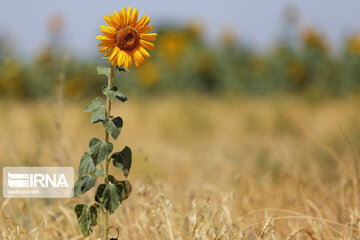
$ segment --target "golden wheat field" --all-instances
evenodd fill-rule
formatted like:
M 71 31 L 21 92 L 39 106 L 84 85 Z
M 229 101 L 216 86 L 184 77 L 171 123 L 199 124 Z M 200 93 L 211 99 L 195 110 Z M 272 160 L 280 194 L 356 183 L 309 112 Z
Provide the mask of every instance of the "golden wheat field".
M 360 239 L 360 233 L 358 148 L 360 139 L 360 97 L 348 97 L 315 101 L 308 101 L 298 97 L 274 97 L 260 98 L 199 95 L 192 94 L 172 96 L 133 97 L 125 104 L 116 104 L 113 108 L 113 114 L 122 116 L 124 123 L 122 134 L 114 146 L 119 149 L 129 144 L 133 151 L 133 165 L 129 177 L 133 187 L 132 194 L 110 218 L 110 223 L 120 229 L 120 239 L 157 239 L 161 240 L 232 239 Z M 5 101 L 1 103 L 0 134 L 0 166 L 71 166 L 76 169 L 91 137 L 104 135 L 102 125 L 91 126 L 89 113 L 82 112 L 87 102 L 77 101 Z M 76 203 L 92 201 L 93 190 L 75 199 L 1 199 L 0 210 L 0 239 L 83 239 L 73 209 Z M 90 239 L 100 239 L 99 228 L 95 227 Z M 121 170 L 111 170 L 111 174 L 123 178 Z M 112 228 L 110 235 L 116 235 L 116 231 Z

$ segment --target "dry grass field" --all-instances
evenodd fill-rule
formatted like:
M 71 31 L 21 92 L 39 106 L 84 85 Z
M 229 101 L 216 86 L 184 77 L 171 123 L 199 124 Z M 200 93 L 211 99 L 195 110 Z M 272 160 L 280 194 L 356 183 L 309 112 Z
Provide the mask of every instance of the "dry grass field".
M 244 98 L 187 95 L 146 98 L 131 97 L 127 103 L 116 103 L 112 110 L 113 116 L 120 115 L 124 121 L 123 131 L 115 145 L 115 150 L 121 150 L 125 144 L 133 149 L 133 164 L 129 177 L 133 187 L 133 193 L 110 218 L 110 222 L 120 229 L 120 239 L 194 240 L 199 239 L 360 239 L 359 171 L 357 150 L 360 142 L 360 98 L 354 97 L 321 100 L 315 102 L 293 97 Z M 81 156 L 88 148 L 88 141 L 93 137 L 103 137 L 103 127 L 99 124 L 93 126 L 90 122 L 90 113 L 83 112 L 86 102 L 65 102 L 60 104 L 55 101 L 13 102 L 8 100 L 0 102 L 0 166 L 72 166 L 77 169 Z M 93 190 L 75 199 L 0 199 L 0 239 L 84 239 L 78 228 L 73 208 L 76 203 L 92 201 Z M 90 239 L 100 239 L 97 226 Z M 121 179 L 121 170 L 112 170 L 114 175 Z M 116 231 L 112 228 L 111 235 L 116 235 Z

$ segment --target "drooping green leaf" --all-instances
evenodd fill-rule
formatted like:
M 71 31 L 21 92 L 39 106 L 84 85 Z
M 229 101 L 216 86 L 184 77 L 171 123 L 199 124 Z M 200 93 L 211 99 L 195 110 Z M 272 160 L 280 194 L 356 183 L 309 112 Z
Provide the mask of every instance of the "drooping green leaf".
M 132 188 L 130 182 L 126 180 L 122 181 L 117 182 L 117 184 L 122 184 L 124 188 L 121 195 L 121 202 L 125 200 L 129 197 L 132 190 Z
M 103 104 L 102 99 L 101 97 L 97 97 L 92 101 L 85 107 L 84 111 L 93 113 L 92 114 L 91 121 L 92 123 L 96 123 L 100 121 L 104 121 L 106 118 L 106 108 Z
M 80 193 L 81 195 L 81 185 L 82 183 L 80 179 L 78 179 L 75 183 L 72 189 L 72 197 L 75 197 L 79 195 Z
M 120 134 L 123 126 L 123 120 L 120 118 L 122 117 L 117 117 L 111 120 L 106 119 L 103 123 L 105 130 L 116 140 Z
M 79 195 L 79 194 L 83 194 L 93 187 L 95 184 L 96 180 L 94 176 L 84 176 L 80 178 L 79 178 L 74 185 L 73 190 L 73 197 L 75 197 Z
M 104 207 L 112 213 L 117 209 L 121 202 L 121 196 L 123 189 L 124 191 L 124 186 L 121 184 L 115 184 L 109 183 L 104 190 L 103 195 L 103 201 Z
M 91 234 L 90 229 L 90 224 L 91 224 L 86 217 L 86 210 L 88 207 L 88 205 L 81 204 L 77 204 L 74 209 L 75 213 L 77 217 L 78 223 L 80 230 L 85 238 L 89 236 Z
M 88 237 L 92 232 L 92 227 L 97 225 L 97 221 L 98 213 L 97 208 L 94 206 L 87 205 L 83 204 L 77 204 L 74 209 L 78 221 L 78 225 L 84 237 Z
M 111 89 L 113 88 L 109 88 L 106 86 L 104 86 L 102 91 L 105 96 L 111 101 L 113 101 L 114 100 L 116 96 L 116 92 L 113 90 Z
M 102 200 L 103 192 L 106 187 L 106 184 L 100 184 L 97 189 L 95 195 L 95 201 L 102 204 Z M 108 179 L 110 183 L 114 183 L 113 184 L 117 182 L 117 181 L 114 176 L 110 175 L 108 175 Z
M 102 141 L 96 138 L 92 138 L 90 141 L 89 146 L 90 150 L 90 154 L 95 166 L 97 165 L 107 158 L 108 155 L 112 152 L 113 148 L 113 144 L 109 142 Z
M 106 184 L 100 184 L 97 189 L 95 195 L 95 201 L 101 204 L 103 204 L 103 193 L 106 187 Z
M 95 200 L 104 206 L 111 214 L 116 210 L 123 200 L 127 199 L 131 191 L 131 186 L 129 182 L 127 181 L 123 181 L 114 184 L 110 182 L 109 184 L 100 184 L 98 187 L 97 192 L 96 190 Z
M 111 101 L 112 101 L 116 98 L 121 101 L 123 102 L 127 101 L 127 97 L 126 97 L 120 92 L 116 86 L 111 87 L 113 88 L 109 88 L 105 86 L 103 88 L 103 94 Z
M 109 67 L 99 66 L 97 66 L 97 71 L 98 75 L 104 75 L 108 77 L 110 76 L 110 71 L 111 71 Z
M 89 208 L 90 214 L 91 226 L 95 226 L 97 225 L 98 213 L 98 208 L 95 206 L 94 205 L 90 206 L 90 210 Z
M 82 204 L 77 204 L 74 209 L 75 213 L 78 219 L 81 215 L 83 210 L 83 208 L 87 206 L 88 205 Z
M 100 108 L 101 106 L 99 105 L 103 105 L 102 98 L 100 97 L 98 97 L 94 99 L 85 107 L 84 111 L 90 112 L 94 112 Z
M 94 164 L 90 154 L 89 152 L 85 152 L 80 161 L 80 163 L 78 171 L 78 177 L 81 178 L 82 176 L 86 176 L 89 174 L 95 174 L 97 170 Z
M 117 152 L 111 155 L 111 157 L 113 160 L 113 165 L 118 168 L 122 169 L 123 172 L 125 177 L 127 177 L 129 173 L 130 167 L 131 169 L 132 159 L 132 154 L 131 150 L 128 146 L 124 146 L 126 147 L 120 152 Z

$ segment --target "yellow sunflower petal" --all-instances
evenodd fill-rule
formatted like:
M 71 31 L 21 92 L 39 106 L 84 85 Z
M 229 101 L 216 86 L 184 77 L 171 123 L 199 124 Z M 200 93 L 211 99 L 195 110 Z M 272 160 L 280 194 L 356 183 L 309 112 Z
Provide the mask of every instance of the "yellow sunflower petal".
M 132 59 L 129 55 L 128 60 L 128 65 L 129 63 L 128 68 L 130 70 L 132 66 Z
M 131 18 L 132 8 L 130 5 L 127 12 L 127 20 L 126 24 L 128 25 L 130 21 Z
M 105 34 L 111 35 L 115 35 L 116 33 L 116 29 L 112 28 L 113 27 L 104 26 L 100 26 L 100 30 Z
M 129 58 L 128 54 L 125 54 L 124 57 L 124 64 L 123 65 L 124 69 L 128 69 L 128 56 Z
M 102 35 L 100 35 L 96 37 L 98 40 L 105 41 L 110 41 L 115 39 L 116 38 L 112 38 L 108 36 Z
M 145 48 L 141 47 L 140 46 L 139 50 L 143 57 L 148 58 L 150 58 L 150 54 L 147 52 Z
M 144 40 L 140 39 L 140 44 L 144 47 L 150 50 L 153 50 L 155 48 L 155 44 L 152 43 Z
M 120 56 L 116 55 L 112 62 L 111 61 L 112 66 L 116 66 L 118 61 L 118 57 Z
M 109 48 L 109 47 L 104 46 L 100 48 L 99 51 L 100 52 L 105 52 L 110 49 Z
M 123 26 L 125 25 L 125 20 L 124 22 L 125 19 L 123 14 L 121 10 L 119 12 L 120 25 Z
M 114 43 L 115 41 L 115 39 L 116 35 L 107 35 L 109 34 L 103 36 L 105 37 L 101 40 L 105 42 Z
M 114 47 L 113 49 L 112 47 L 109 51 L 104 54 L 104 57 L 109 57 L 113 52 Z
M 129 25 L 134 26 L 136 25 L 138 17 L 138 9 L 134 8 L 134 9 L 131 16 L 130 20 Z
M 108 46 L 113 47 L 114 45 L 115 40 L 110 40 L 112 41 L 108 40 L 102 40 L 103 42 L 103 46 Z
M 141 25 L 142 27 L 142 25 L 146 19 L 147 17 L 146 13 L 138 22 L 135 27 L 138 29 Z
M 133 56 L 133 59 L 136 67 L 139 67 L 141 65 L 139 61 Z
M 117 56 L 120 50 L 118 47 L 115 47 L 111 55 L 110 56 L 109 60 L 110 62 L 114 62 L 114 60 Z
M 112 42 L 103 42 L 97 45 L 97 47 L 100 47 L 105 46 L 109 48 L 113 47 L 114 43 Z
M 136 28 L 140 31 L 144 28 L 147 27 L 147 26 L 150 22 L 151 19 L 148 17 L 142 22 L 143 23 Z
M 120 20 L 120 16 L 118 12 L 116 11 L 114 11 L 114 14 L 115 20 L 118 26 L 121 26 Z
M 141 64 L 142 64 L 146 61 L 145 60 L 140 51 L 136 50 L 133 55 L 134 56 L 134 60 L 135 59 Z
M 116 29 L 120 27 L 119 21 L 118 21 L 117 17 L 111 14 L 109 15 L 112 22 L 113 26 L 115 26 Z
M 146 34 L 140 34 L 140 38 L 146 40 L 155 41 L 156 39 L 157 33 L 148 33 Z
M 138 30 L 142 33 L 147 33 L 154 29 L 154 26 L 149 26 L 145 27 L 140 30 Z
M 123 21 L 123 25 L 126 25 L 128 21 L 127 18 L 128 20 L 127 16 L 127 12 L 125 7 L 122 8 Z
M 124 60 L 125 54 L 122 50 L 121 52 L 120 50 L 117 63 L 118 66 L 122 66 L 124 64 Z
M 110 18 L 111 17 L 105 16 L 104 17 L 105 22 L 106 21 L 109 26 L 114 27 L 115 27 L 112 22 Z

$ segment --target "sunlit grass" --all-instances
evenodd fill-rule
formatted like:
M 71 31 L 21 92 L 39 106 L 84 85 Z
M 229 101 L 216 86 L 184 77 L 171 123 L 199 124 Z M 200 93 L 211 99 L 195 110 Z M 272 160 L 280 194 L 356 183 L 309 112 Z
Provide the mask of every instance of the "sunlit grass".
M 258 98 L 211 97 L 195 95 L 177 96 L 133 100 L 113 108 L 114 115 L 122 114 L 125 124 L 121 135 L 114 147 L 120 149 L 126 144 L 131 145 L 134 152 L 132 173 L 129 177 L 134 189 L 129 200 L 109 219 L 118 226 L 123 239 L 243 239 L 271 239 L 274 234 L 277 239 L 295 238 L 334 239 L 354 239 L 359 230 L 358 195 L 356 190 L 358 182 L 357 166 L 347 137 L 357 149 L 360 139 L 360 118 L 356 112 L 360 99 L 354 96 L 311 104 L 296 97 Z M 8 102 L 7 107 L 1 108 L 0 131 L 2 138 L 0 146 L 0 166 L 57 166 L 62 156 L 62 165 L 76 167 L 91 136 L 103 134 L 102 126 L 90 126 L 87 115 L 78 110 L 85 106 L 86 102 L 65 102 L 59 127 L 56 118 L 60 110 L 56 104 L 44 100 L 35 102 Z M 31 199 L 1 200 L 0 228 L 3 239 L 83 239 L 73 214 L 74 203 L 92 199 L 92 194 L 87 194 L 82 198 L 69 200 Z M 96 226 L 94 236 L 99 236 Z

